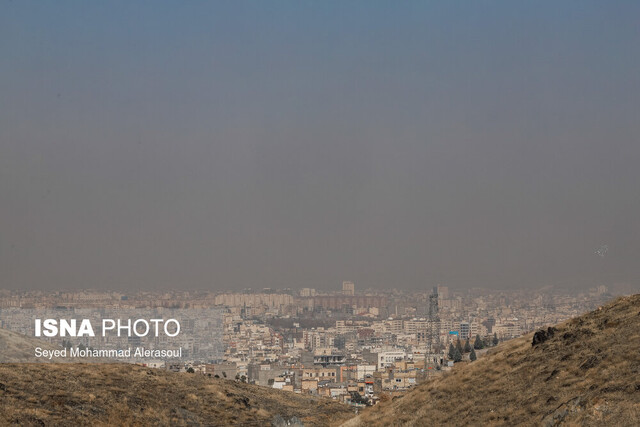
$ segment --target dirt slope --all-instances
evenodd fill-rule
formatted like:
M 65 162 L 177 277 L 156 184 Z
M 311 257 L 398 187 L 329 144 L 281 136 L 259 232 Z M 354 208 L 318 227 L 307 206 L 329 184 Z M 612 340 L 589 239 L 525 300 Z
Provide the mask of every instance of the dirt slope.
M 35 355 L 35 348 L 39 347 L 45 350 L 61 350 L 62 346 L 57 346 L 46 341 L 36 338 L 27 336 L 4 329 L 0 329 L 0 363 L 68 363 L 72 362 L 85 363 L 113 363 L 113 359 L 103 358 L 86 358 L 78 357 L 73 359 L 64 357 L 38 358 Z
M 42 340 L 25 336 L 5 329 L 0 329 L 0 363 L 19 362 L 34 362 L 38 361 L 34 354 L 34 348 L 39 347 L 52 350 L 58 348 Z M 63 359 L 55 358 L 53 361 L 63 361 Z
M 556 326 L 551 337 L 546 333 L 542 335 L 543 342 L 532 346 L 533 334 L 500 345 L 478 361 L 456 366 L 453 371 L 443 377 L 422 385 L 406 395 L 373 408 L 346 423 L 347 426 L 427 425 L 588 425 L 640 425 L 640 294 L 619 299 L 595 311 Z
M 298 395 L 293 393 L 203 376 L 199 374 L 175 373 L 125 364 L 41 364 L 0 364 L 0 425 L 41 426 L 72 425 L 152 425 L 201 426 L 220 425 L 269 426 L 278 415 L 285 421 L 297 416 L 306 426 L 321 425 L 337 425 L 354 415 L 350 407 L 328 400 Z

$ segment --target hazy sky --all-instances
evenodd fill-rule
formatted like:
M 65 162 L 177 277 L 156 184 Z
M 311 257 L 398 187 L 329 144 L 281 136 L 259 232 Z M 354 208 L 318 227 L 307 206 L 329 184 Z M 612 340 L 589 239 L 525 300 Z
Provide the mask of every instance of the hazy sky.
M 640 280 L 640 2 L 337 2 L 317 1 L 267 2 L 0 2 L 0 288 L 176 288 L 313 287 L 336 290 L 343 280 L 353 280 L 357 287 L 398 287 L 418 289 L 440 283 L 456 287 L 587 286 Z M 603 258 L 593 253 L 605 243 L 610 250 Z

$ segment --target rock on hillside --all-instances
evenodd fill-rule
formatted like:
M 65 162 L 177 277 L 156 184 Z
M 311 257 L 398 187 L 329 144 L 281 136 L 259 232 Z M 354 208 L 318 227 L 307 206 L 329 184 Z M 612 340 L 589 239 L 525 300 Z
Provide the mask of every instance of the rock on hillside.
M 457 365 L 451 373 L 422 385 L 402 397 L 382 403 L 346 423 L 347 426 L 432 425 L 544 425 L 638 425 L 640 421 L 640 294 L 619 299 L 595 311 L 558 325 L 553 329 L 537 336 L 533 345 L 533 333 L 500 345 L 476 362 Z

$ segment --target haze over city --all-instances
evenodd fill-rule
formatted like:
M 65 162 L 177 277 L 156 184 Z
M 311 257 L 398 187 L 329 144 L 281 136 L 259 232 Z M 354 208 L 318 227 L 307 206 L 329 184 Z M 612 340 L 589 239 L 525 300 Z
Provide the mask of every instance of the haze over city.
M 353 280 L 358 287 L 420 289 L 442 283 L 453 288 L 534 288 L 549 285 L 578 288 L 640 282 L 640 143 L 640 59 L 637 2 L 493 2 L 477 4 L 412 2 L 402 4 L 361 2 L 215 3 L 206 4 L 52 3 L 2 2 L 0 22 L 0 289 L 240 289 L 252 287 L 337 289 L 344 280 Z

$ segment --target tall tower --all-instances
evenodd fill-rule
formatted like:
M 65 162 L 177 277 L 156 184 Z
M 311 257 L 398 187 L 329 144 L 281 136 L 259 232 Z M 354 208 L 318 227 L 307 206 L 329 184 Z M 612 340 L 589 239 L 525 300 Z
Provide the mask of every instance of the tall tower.
M 355 293 L 355 286 L 353 282 L 349 281 L 343 281 L 342 286 L 342 291 L 344 295 L 353 296 Z
M 428 352 L 432 354 L 439 349 L 440 339 L 439 341 L 440 327 L 440 320 L 438 312 L 438 287 L 434 287 L 432 293 L 429 297 L 428 323 L 427 340 L 427 344 Z

